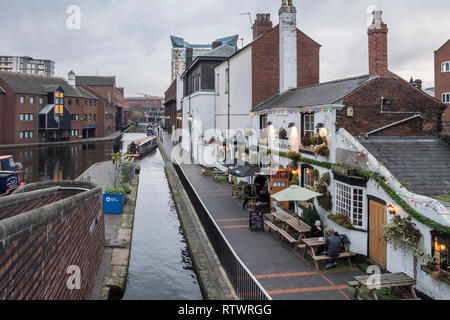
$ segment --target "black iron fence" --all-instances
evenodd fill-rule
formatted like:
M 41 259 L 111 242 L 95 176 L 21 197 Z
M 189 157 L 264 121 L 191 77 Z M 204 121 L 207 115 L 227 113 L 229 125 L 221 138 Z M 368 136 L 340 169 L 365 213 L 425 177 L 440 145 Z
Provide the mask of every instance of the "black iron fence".
M 205 231 L 221 263 L 228 275 L 237 294 L 241 300 L 273 300 L 253 275 L 238 257 L 225 237 L 209 212 L 198 194 L 193 187 L 189 180 L 188 180 L 184 171 L 175 161 L 173 164 L 182 183 L 188 195 L 191 202 L 195 209 Z

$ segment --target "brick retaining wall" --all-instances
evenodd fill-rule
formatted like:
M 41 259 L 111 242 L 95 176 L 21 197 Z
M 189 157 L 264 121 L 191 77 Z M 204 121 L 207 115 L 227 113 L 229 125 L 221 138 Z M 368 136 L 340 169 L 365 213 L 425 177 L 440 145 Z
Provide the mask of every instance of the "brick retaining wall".
M 11 197 L 22 197 L 28 201 L 16 201 L 16 215 L 0 221 L 0 300 L 6 299 L 17 300 L 77 300 L 90 298 L 96 275 L 103 254 L 105 237 L 101 198 L 101 188 L 90 184 L 74 182 L 77 186 L 89 186 L 89 190 L 61 190 L 56 187 L 49 189 L 30 192 L 20 193 Z M 81 273 L 81 288 L 77 290 L 69 290 L 66 283 L 72 275 L 67 273 L 67 268 L 72 265 L 79 266 Z M 21 214 L 33 200 L 35 205 L 41 202 L 41 207 Z M 0 200 L 0 212 L 8 201 L 11 208 L 13 200 L 3 200 L 7 198 Z M 63 199 L 65 191 L 79 193 Z M 38 197 L 40 192 L 47 192 L 47 197 Z M 50 203 L 52 199 L 58 201 Z

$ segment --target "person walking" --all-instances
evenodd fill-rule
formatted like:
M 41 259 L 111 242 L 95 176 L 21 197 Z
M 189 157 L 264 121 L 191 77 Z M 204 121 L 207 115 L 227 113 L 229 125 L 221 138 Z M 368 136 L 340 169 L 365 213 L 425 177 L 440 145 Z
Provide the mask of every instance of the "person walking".
M 248 202 L 250 197 L 251 197 L 251 189 L 250 185 L 246 182 L 244 184 L 244 196 L 243 209 L 246 209 L 247 207 Z

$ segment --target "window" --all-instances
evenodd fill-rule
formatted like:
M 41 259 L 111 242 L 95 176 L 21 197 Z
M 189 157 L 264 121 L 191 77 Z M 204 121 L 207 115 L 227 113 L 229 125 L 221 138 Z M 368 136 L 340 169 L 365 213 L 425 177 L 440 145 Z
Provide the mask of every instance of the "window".
M 72 104 L 72 99 L 68 99 L 68 105 L 71 106 Z
M 79 106 L 80 104 L 80 100 L 78 99 L 76 99 L 76 105 Z
M 41 106 L 44 102 L 43 98 L 39 98 L 39 104 L 41 104 Z
M 23 104 L 25 103 L 25 97 L 21 96 L 20 99 L 20 103 Z
M 29 121 L 30 119 L 29 118 L 29 114 L 25 114 L 25 118 L 24 119 L 25 121 Z
M 96 121 L 96 114 L 94 114 L 93 117 L 93 121 Z
M 261 115 L 260 118 L 260 130 L 266 129 L 268 125 L 268 122 L 267 115 Z
M 86 100 L 84 100 L 84 105 L 87 106 L 88 105 L 88 101 Z
M 72 117 L 73 122 L 74 121 L 78 121 L 79 119 L 79 115 L 77 114 L 73 114 Z
M 20 121 L 24 121 L 24 114 L 20 114 Z
M 89 101 L 89 106 L 92 106 L 92 100 Z
M 436 232 L 432 232 L 432 256 L 436 258 L 436 259 L 440 261 L 440 268 L 444 271 L 450 271 L 449 263 L 450 259 L 449 250 L 450 240 L 450 236 L 443 235 Z
M 355 187 L 344 184 L 339 182 L 335 182 L 335 203 L 336 213 L 343 214 L 348 216 L 353 226 L 357 228 L 365 228 L 365 218 L 364 214 L 366 205 L 364 204 L 366 203 L 364 194 L 365 192 L 363 188 Z
M 450 72 L 450 61 L 445 61 L 447 62 L 443 62 L 441 65 L 441 71 L 444 72 Z
M 228 94 L 229 90 L 229 69 L 227 68 L 225 72 L 225 94 Z
M 314 121 L 314 114 L 303 114 L 303 136 L 309 135 L 307 136 L 312 136 L 315 134 Z
M 23 131 L 19 132 L 19 137 L 22 139 L 30 139 L 34 137 L 34 132 L 32 131 Z
M 30 104 L 34 104 L 35 102 L 35 98 L 34 97 L 30 97 Z
M 87 114 L 84 114 L 84 121 L 88 121 L 88 117 Z
M 34 120 L 34 114 L 29 114 L 29 120 L 32 121 Z
M 443 93 L 442 96 L 442 102 L 445 103 L 450 103 L 450 93 Z
M 216 82 L 216 95 L 219 96 L 220 96 L 220 75 L 218 72 Z
M 309 189 L 313 187 L 314 187 L 313 170 L 312 168 L 308 167 L 304 167 L 302 171 L 303 177 L 303 187 Z
M 76 129 L 75 130 L 71 130 L 71 136 L 78 136 L 79 131 Z

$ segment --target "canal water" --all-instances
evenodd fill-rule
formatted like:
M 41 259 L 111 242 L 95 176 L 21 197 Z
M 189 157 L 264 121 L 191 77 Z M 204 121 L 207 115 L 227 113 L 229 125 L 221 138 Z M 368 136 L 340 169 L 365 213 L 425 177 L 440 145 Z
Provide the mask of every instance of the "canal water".
M 190 256 L 182 231 L 164 169 L 164 161 L 158 149 L 140 161 L 141 168 L 140 181 L 137 201 L 127 288 L 123 300 L 199 300 L 203 299 Z M 138 128 L 137 132 L 124 134 L 122 138 L 112 142 L 22 149 L 12 150 L 6 153 L 14 155 L 15 160 L 21 162 L 24 168 L 24 178 L 27 183 L 41 181 L 74 179 L 78 177 L 92 165 L 98 162 L 110 160 L 114 144 L 120 142 L 122 152 L 130 142 L 146 136 Z

